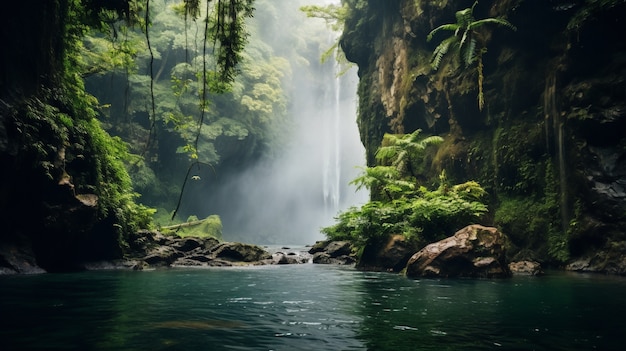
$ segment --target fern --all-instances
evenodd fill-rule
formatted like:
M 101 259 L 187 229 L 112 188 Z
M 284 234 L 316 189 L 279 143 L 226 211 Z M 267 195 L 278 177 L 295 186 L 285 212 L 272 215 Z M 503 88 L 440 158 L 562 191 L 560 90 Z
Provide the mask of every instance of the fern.
M 478 2 L 477 0 L 471 8 L 467 8 L 456 12 L 455 16 L 458 23 L 443 24 L 437 27 L 430 32 L 427 36 L 427 41 L 431 41 L 435 34 L 441 31 L 452 31 L 453 35 L 443 40 L 434 50 L 431 60 L 431 65 L 434 70 L 438 69 L 444 56 L 454 47 L 462 62 L 466 68 L 470 67 L 474 62 L 479 61 L 478 73 L 479 77 L 478 82 L 479 93 L 478 97 L 479 103 L 479 109 L 482 110 L 484 103 L 484 98 L 482 85 L 483 79 L 482 74 L 482 62 L 481 57 L 486 51 L 486 45 L 485 41 L 475 29 L 489 23 L 506 27 L 515 31 L 516 27 L 504 19 L 496 18 L 487 18 L 479 20 L 475 20 L 473 16 L 473 11 Z

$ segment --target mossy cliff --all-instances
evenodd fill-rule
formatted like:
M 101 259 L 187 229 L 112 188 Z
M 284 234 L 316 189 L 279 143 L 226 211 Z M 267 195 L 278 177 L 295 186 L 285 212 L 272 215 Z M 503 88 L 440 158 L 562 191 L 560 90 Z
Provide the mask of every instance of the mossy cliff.
M 571 1 L 480 0 L 473 10 L 474 19 L 493 18 L 505 19 L 518 28 L 516 32 L 499 26 L 483 25 L 477 31 L 485 48 L 481 57 L 482 78 L 477 64 L 466 66 L 458 62 L 451 48 L 436 71 L 431 66 L 432 54 L 444 34 L 430 42 L 426 40 L 428 33 L 442 24 L 455 22 L 455 12 L 472 6 L 473 1 L 375 0 L 343 0 L 350 9 L 340 43 L 348 59 L 358 65 L 360 81 L 358 121 L 362 140 L 366 147 L 368 165 L 375 165 L 374 154 L 386 132 L 409 133 L 421 128 L 423 133 L 443 136 L 445 141 L 433 157 L 427 176 L 434 180 L 443 168 L 452 182 L 477 181 L 490 193 L 490 212 L 483 223 L 499 227 L 511 240 L 510 256 L 515 259 L 534 259 L 557 265 L 570 264 L 570 268 L 622 273 L 626 272 L 626 56 L 626 43 L 621 30 L 626 24 L 626 0 Z M 484 107 L 480 107 L 477 99 L 480 84 L 484 92 Z
M 53 0 L 43 2 L 25 1 L 14 4 L 11 14 L 0 24 L 4 48 L 0 56 L 0 210 L 0 273 L 25 273 L 76 269 L 78 264 L 84 261 L 119 258 L 123 256 L 128 236 L 139 228 L 148 227 L 150 210 L 134 202 L 137 195 L 133 193 L 130 178 L 122 161 L 130 156 L 123 141 L 106 134 L 96 118 L 97 101 L 85 92 L 77 62 L 79 41 L 88 27 L 79 20 L 84 9 L 79 2 L 71 0 Z

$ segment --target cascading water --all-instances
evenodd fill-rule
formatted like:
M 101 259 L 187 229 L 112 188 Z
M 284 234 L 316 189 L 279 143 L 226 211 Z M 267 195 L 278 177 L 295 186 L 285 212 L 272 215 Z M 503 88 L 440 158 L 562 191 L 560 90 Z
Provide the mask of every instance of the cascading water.
M 338 71 L 343 68 L 332 59 L 320 64 L 320 52 L 315 52 L 306 57 L 308 64 L 303 65 L 298 62 L 290 62 L 293 72 L 291 81 L 286 85 L 291 86 L 288 114 L 292 127 L 289 132 L 282 134 L 285 138 L 284 144 L 274 157 L 262 160 L 255 166 L 242 173 L 230 176 L 227 183 L 219 186 L 217 193 L 206 195 L 207 214 L 218 214 L 222 219 L 224 240 L 262 244 L 277 244 L 286 245 L 309 244 L 324 238 L 319 229 L 334 223 L 334 217 L 342 210 L 365 203 L 370 196 L 366 190 L 356 191 L 355 187 L 349 184 L 361 171 L 357 168 L 365 166 L 365 150 L 360 140 L 356 120 L 357 87 L 358 79 L 355 68 L 339 76 Z
M 558 172 L 559 190 L 559 208 L 561 219 L 561 228 L 564 233 L 567 231 L 569 224 L 568 193 L 567 188 L 567 173 L 565 155 L 564 125 L 565 121 L 558 110 L 556 99 L 556 87 L 557 81 L 556 74 L 557 68 L 551 70 L 546 80 L 546 86 L 544 92 L 544 102 L 546 146 L 550 151 L 550 134 L 553 138 L 555 156 L 557 161 L 556 164 Z
M 342 160 L 341 135 L 342 128 L 341 123 L 341 77 L 329 77 L 333 82 L 333 89 L 329 91 L 325 99 L 328 105 L 325 113 L 321 116 L 324 121 L 324 133 L 325 139 L 323 157 L 323 189 L 324 207 L 327 213 L 336 213 L 340 208 L 341 195 L 340 191 L 341 183 L 341 164 Z M 340 65 L 335 63 L 333 73 L 338 76 L 340 69 Z

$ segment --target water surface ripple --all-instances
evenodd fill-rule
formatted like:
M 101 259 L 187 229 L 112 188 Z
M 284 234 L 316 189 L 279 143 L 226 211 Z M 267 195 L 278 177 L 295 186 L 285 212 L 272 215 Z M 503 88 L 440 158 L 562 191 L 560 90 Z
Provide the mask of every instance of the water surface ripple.
M 554 273 L 544 277 L 517 277 L 506 280 L 413 280 L 389 273 L 362 272 L 346 267 L 307 264 L 302 265 L 199 269 L 175 269 L 143 272 L 111 271 L 0 277 L 0 350 L 346 350 L 620 350 L 624 339 L 626 307 L 626 279 L 593 275 Z

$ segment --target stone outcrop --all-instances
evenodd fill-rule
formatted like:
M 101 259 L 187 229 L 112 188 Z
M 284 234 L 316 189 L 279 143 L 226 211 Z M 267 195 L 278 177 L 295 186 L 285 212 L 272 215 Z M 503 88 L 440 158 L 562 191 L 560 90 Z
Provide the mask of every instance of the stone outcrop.
M 589 255 L 574 260 L 567 265 L 566 265 L 565 269 L 571 271 L 609 274 L 626 275 L 626 243 L 622 242 L 614 243 L 605 250 L 601 250 Z
M 74 267 L 74 270 L 84 269 L 91 270 L 133 269 L 137 270 L 172 267 L 215 267 L 284 264 L 301 264 L 310 262 L 312 256 L 305 251 L 301 252 L 287 248 L 283 248 L 279 251 L 271 252 L 261 246 L 236 242 L 222 242 L 212 237 L 205 238 L 169 236 L 156 231 L 142 230 L 133 234 L 129 241 L 130 245 L 124 258 L 82 262 Z M 38 265 L 34 253 L 29 250 L 27 245 L 16 245 L 0 244 L 0 274 L 23 274 L 44 273 L 47 272 Z M 334 256 L 346 251 L 340 245 L 331 245 Z M 341 256 L 335 256 L 333 260 L 342 261 Z M 78 251 L 76 255 L 81 256 Z
M 372 271 L 382 271 L 399 272 L 406 267 L 407 262 L 411 257 L 420 247 L 417 242 L 408 241 L 403 235 L 393 235 L 388 238 L 387 242 L 382 245 L 370 245 L 366 246 L 356 266 L 358 269 Z
M 434 184 L 443 168 L 453 180 L 473 180 L 490 187 L 492 223 L 506 233 L 511 242 L 509 252 L 513 258 L 517 252 L 533 252 L 532 258 L 553 266 L 574 263 L 570 269 L 622 273 L 622 255 L 605 254 L 625 245 L 626 210 L 626 60 L 623 55 L 626 43 L 613 24 L 623 22 L 626 1 L 593 2 L 508 0 L 479 1 L 472 12 L 475 19 L 503 18 L 517 27 L 516 31 L 487 24 L 479 28 L 486 50 L 482 56 L 482 78 L 478 73 L 478 65 L 458 66 L 453 48 L 444 57 L 438 70 L 431 68 L 433 49 L 453 33 L 441 31 L 430 41 L 426 40 L 428 33 L 442 24 L 455 22 L 455 12 L 472 5 L 455 1 L 362 0 L 345 3 L 350 7 L 340 42 L 348 60 L 357 64 L 360 79 L 358 123 L 369 166 L 376 165 L 375 154 L 385 133 L 410 133 L 419 128 L 426 135 L 444 136 L 444 143 L 430 156 L 432 163 L 422 175 Z M 483 110 L 478 107 L 479 77 L 482 81 L 485 103 Z
M 5 274 L 33 274 L 46 272 L 37 265 L 33 252 L 27 246 L 10 244 L 0 244 L 0 275 Z
M 544 273 L 541 267 L 540 263 L 533 261 L 519 261 L 515 262 L 512 262 L 508 264 L 510 270 L 513 275 L 529 275 L 534 276 L 543 275 Z
M 505 258 L 505 236 L 495 228 L 478 225 L 470 225 L 458 231 L 452 236 L 435 243 L 429 244 L 411 257 L 406 267 L 406 276 L 411 277 L 469 277 L 492 278 L 502 278 L 512 276 Z
M 139 231 L 134 241 L 137 244 L 130 256 L 136 263 L 134 269 L 142 269 L 150 267 L 169 267 L 192 266 L 199 267 L 210 266 L 260 265 L 277 263 L 271 254 L 260 246 L 236 242 L 221 242 L 211 237 L 207 238 L 166 236 L 158 232 L 148 231 Z M 294 260 L 289 263 L 299 263 Z
M 318 241 L 308 252 L 313 255 L 312 257 L 312 262 L 318 264 L 327 264 L 350 265 L 355 264 L 356 259 L 352 253 L 352 245 L 346 241 Z

